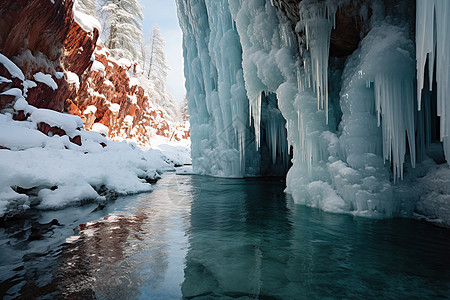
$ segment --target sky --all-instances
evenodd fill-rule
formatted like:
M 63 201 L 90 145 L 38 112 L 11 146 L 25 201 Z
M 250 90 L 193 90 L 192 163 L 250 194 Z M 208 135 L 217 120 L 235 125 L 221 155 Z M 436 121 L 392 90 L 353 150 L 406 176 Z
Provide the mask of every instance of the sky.
M 143 14 L 144 13 L 143 27 L 144 37 L 149 44 L 151 41 L 151 34 L 153 29 L 157 24 L 159 27 L 162 35 L 166 42 L 165 50 L 167 63 L 170 68 L 167 79 L 168 80 L 167 84 L 168 90 L 174 95 L 176 102 L 181 102 L 186 92 L 184 85 L 185 80 L 184 78 L 182 50 L 182 33 L 178 23 L 177 10 L 175 0 L 139 0 L 140 4 L 144 6 Z

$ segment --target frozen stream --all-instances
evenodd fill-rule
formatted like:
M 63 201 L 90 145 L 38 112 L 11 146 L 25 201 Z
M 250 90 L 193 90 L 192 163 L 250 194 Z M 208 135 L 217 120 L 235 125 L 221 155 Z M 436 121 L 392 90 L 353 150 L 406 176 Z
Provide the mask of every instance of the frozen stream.
M 394 219 L 378 220 L 328 213 L 318 210 L 296 205 L 283 192 L 284 182 L 274 179 L 224 179 L 196 176 L 181 176 L 166 172 L 151 193 L 120 198 L 101 209 L 93 204 L 56 211 L 29 211 L 26 221 L 18 219 L 7 228 L 0 228 L 0 295 L 5 299 L 56 299 L 60 298 L 81 299 L 259 299 L 384 298 L 447 298 L 450 294 L 450 231 L 425 223 L 408 219 Z

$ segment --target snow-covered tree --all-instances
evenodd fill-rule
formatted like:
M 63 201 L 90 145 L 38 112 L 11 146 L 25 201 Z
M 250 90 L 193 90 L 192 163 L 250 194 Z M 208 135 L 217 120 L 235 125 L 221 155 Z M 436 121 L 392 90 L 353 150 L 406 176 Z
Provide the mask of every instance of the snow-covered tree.
M 184 121 L 189 121 L 190 113 L 189 115 L 188 105 L 188 101 L 185 95 L 181 103 L 180 112 L 181 116 L 181 120 Z
M 167 75 L 169 68 L 166 62 L 166 57 L 164 49 L 165 41 L 161 34 L 159 27 L 157 26 L 153 29 L 152 36 L 152 41 L 149 54 L 148 55 L 148 64 L 147 76 L 151 84 L 151 89 L 150 94 L 155 103 L 162 107 L 167 113 L 169 118 L 174 121 L 179 118 L 179 110 L 172 95 L 168 92 L 166 87 L 167 79 Z
M 147 64 L 147 55 L 149 51 L 148 52 L 148 47 L 144 39 L 141 39 L 139 44 L 140 48 L 141 56 L 141 63 L 142 71 L 145 75 Z
M 148 78 L 156 77 L 161 79 L 165 82 L 169 68 L 166 63 L 166 58 L 164 48 L 166 43 L 164 39 L 161 34 L 159 27 L 156 25 L 152 32 L 152 37 L 150 53 L 149 57 L 148 70 Z
M 137 0 L 101 0 L 101 12 L 103 24 L 105 45 L 109 48 L 112 56 L 117 59 L 126 58 L 132 61 L 140 61 L 140 43 L 143 37 L 142 30 L 142 25 L 139 21 L 143 19 L 142 7 Z
M 97 14 L 97 0 L 77 0 L 74 5 L 75 5 L 75 9 L 79 11 L 92 16 L 96 16 Z

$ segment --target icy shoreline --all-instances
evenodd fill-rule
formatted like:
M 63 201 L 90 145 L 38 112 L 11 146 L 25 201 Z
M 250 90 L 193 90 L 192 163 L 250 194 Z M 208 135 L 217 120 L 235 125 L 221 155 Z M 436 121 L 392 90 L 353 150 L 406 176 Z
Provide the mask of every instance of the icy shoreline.
M 67 206 L 90 202 L 105 202 L 108 198 L 123 195 L 152 191 L 151 183 L 159 179 L 161 173 L 175 170 L 174 166 L 189 163 L 189 149 L 185 146 L 163 145 L 157 146 L 164 149 L 165 154 L 159 149 L 142 149 L 132 142 L 126 141 L 118 142 L 109 140 L 98 133 L 81 130 L 82 146 L 70 142 L 68 136 L 48 136 L 37 130 L 37 123 L 30 121 L 14 121 L 10 114 L 0 114 L 0 168 L 2 176 L 0 176 L 0 218 L 6 213 L 19 213 L 32 207 L 40 209 L 59 209 Z

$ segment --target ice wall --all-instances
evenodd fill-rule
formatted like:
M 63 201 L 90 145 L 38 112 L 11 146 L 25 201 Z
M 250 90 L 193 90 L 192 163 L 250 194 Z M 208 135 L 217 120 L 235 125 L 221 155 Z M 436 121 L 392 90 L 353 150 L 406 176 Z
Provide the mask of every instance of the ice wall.
M 183 31 L 183 45 L 188 105 L 190 113 L 193 167 L 195 172 L 202 174 L 227 177 L 241 177 L 245 175 L 256 175 L 259 171 L 258 154 L 253 142 L 254 137 L 249 118 L 248 102 L 244 85 L 242 65 L 242 48 L 229 9 L 227 0 L 216 0 L 212 1 L 196 0 L 189 1 L 177 0 L 178 14 L 181 27 Z
M 413 21 L 405 12 L 410 2 L 400 0 L 395 7 L 384 1 L 357 1 L 358 12 L 367 25 L 367 31 L 361 32 L 362 39 L 357 50 L 346 58 L 330 62 L 330 38 L 336 25 L 335 15 L 344 7 L 348 10 L 354 10 L 355 2 L 342 0 L 303 0 L 298 7 L 299 22 L 294 24 L 268 0 L 223 0 L 219 1 L 197 0 L 178 0 L 179 17 L 184 34 L 185 67 L 192 133 L 194 169 L 201 173 L 222 176 L 243 176 L 261 173 L 261 161 L 270 161 L 274 164 L 282 157 L 286 157 L 285 149 L 292 148 L 292 166 L 288 172 L 286 192 L 292 194 L 295 202 L 335 212 L 348 212 L 359 215 L 395 215 L 412 212 L 419 196 L 412 186 L 416 177 L 424 175 L 424 168 L 414 171 L 415 163 L 425 157 L 431 138 L 433 100 L 429 92 L 422 103 L 416 101 Z M 441 135 L 447 150 L 447 107 L 445 101 L 449 84 L 449 44 L 446 30 L 450 14 L 447 1 L 419 1 L 417 13 L 419 25 L 417 41 L 418 90 L 423 89 L 425 60 L 437 61 L 438 113 L 441 117 Z M 226 144 L 218 140 L 224 135 L 226 124 L 232 124 L 230 133 L 225 135 Z M 267 105 L 268 97 L 275 99 L 274 111 Z M 427 90 L 434 85 L 431 79 L 424 85 Z M 284 133 L 283 126 L 287 129 L 287 148 Z M 433 64 L 429 65 L 429 73 L 433 74 Z
M 280 44 L 282 39 L 270 24 L 278 22 L 274 8 L 264 1 L 245 1 L 246 8 L 250 10 L 262 8 L 271 12 L 260 14 L 257 21 L 251 19 L 250 15 L 242 10 L 240 1 L 217 0 L 213 1 L 177 1 L 179 18 L 184 37 L 183 42 L 187 95 L 190 113 L 193 167 L 196 173 L 226 177 L 238 177 L 259 175 L 262 161 L 260 156 L 261 118 L 266 116 L 271 120 L 264 123 L 268 125 L 268 142 L 275 141 L 271 151 L 284 159 L 287 166 L 288 156 L 286 152 L 287 144 L 274 135 L 283 131 L 285 122 L 284 118 L 270 118 L 270 112 L 263 112 L 261 102 L 263 92 L 274 92 L 279 84 L 285 80 L 281 70 L 277 66 L 277 60 L 283 60 L 287 53 L 275 51 L 271 52 L 273 43 Z M 256 28 L 262 21 L 267 31 Z M 260 32 L 263 36 L 252 36 L 252 32 Z M 257 43 L 257 47 L 252 48 L 252 43 Z M 243 71 L 243 63 L 248 65 Z M 271 163 L 276 164 L 276 158 Z

